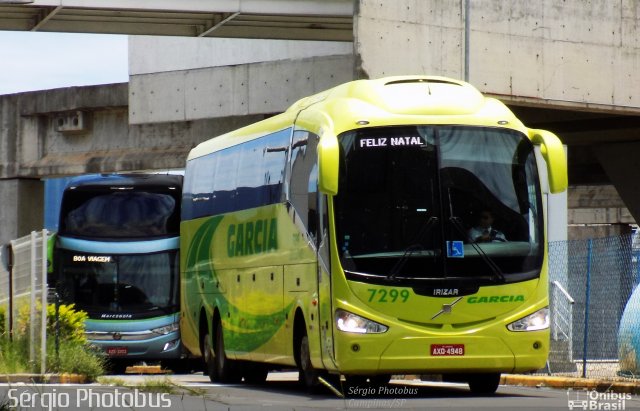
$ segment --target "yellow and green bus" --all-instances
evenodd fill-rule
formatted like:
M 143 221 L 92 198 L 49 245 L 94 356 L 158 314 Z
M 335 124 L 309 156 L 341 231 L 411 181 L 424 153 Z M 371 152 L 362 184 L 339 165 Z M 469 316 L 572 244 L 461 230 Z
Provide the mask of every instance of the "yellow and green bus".
M 466 381 L 474 392 L 491 393 L 497 389 L 501 372 L 527 372 L 544 367 L 549 347 L 548 277 L 543 194 L 562 192 L 567 186 L 566 160 L 561 142 L 551 132 L 526 128 L 501 101 L 485 97 L 468 83 L 440 77 L 405 76 L 350 82 L 295 102 L 286 112 L 201 143 L 188 156 L 183 194 L 181 228 L 181 335 L 184 346 L 195 356 L 203 358 L 211 381 L 265 381 L 269 369 L 298 368 L 301 382 L 312 389 L 322 376 L 344 376 L 347 382 L 385 382 L 395 374 L 442 374 L 447 380 Z

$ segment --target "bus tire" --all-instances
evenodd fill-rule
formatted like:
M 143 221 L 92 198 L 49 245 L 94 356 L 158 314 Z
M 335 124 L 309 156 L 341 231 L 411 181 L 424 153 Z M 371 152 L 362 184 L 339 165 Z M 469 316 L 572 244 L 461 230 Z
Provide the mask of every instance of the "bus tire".
M 345 382 L 342 389 L 349 393 L 353 388 L 362 387 L 379 387 L 387 385 L 391 379 L 391 375 L 385 374 L 380 375 L 372 375 L 368 376 L 364 375 L 345 375 Z
M 215 357 L 215 353 L 213 348 L 212 339 L 211 335 L 207 331 L 203 338 L 203 357 L 205 365 L 205 371 L 209 377 L 211 382 L 219 382 L 220 380 L 217 373 Z
M 189 358 L 184 358 L 182 359 L 177 359 L 161 360 L 161 366 L 166 370 L 170 371 L 174 374 L 190 374 L 195 368 L 192 362 Z
M 469 375 L 468 383 L 470 389 L 472 393 L 482 395 L 490 395 L 495 393 L 499 385 L 501 373 L 481 373 L 479 374 L 473 374 Z
M 109 359 L 107 365 L 107 370 L 109 374 L 114 375 L 124 375 L 128 366 L 134 364 L 130 361 L 125 360 L 117 358 L 115 359 Z
M 299 367 L 299 381 L 305 388 L 311 392 L 315 392 L 320 386 L 319 375 L 319 371 L 313 368 L 310 357 L 310 348 L 307 334 L 305 332 L 299 340 L 299 357 L 298 361 Z
M 237 383 L 241 381 L 242 376 L 235 361 L 228 359 L 225 355 L 223 329 L 222 323 L 219 319 L 216 324 L 215 353 L 215 372 L 221 383 Z
M 354 388 L 359 388 L 367 386 L 367 377 L 360 375 L 345 375 L 345 382 L 340 384 L 343 392 L 347 396 L 352 394 Z
M 265 383 L 268 375 L 269 370 L 266 365 L 253 362 L 245 362 L 243 369 L 244 379 L 245 383 L 257 385 Z
M 374 386 L 384 386 L 388 384 L 389 383 L 391 379 L 391 375 L 389 374 L 380 374 L 378 375 L 374 375 L 369 377 L 370 384 Z

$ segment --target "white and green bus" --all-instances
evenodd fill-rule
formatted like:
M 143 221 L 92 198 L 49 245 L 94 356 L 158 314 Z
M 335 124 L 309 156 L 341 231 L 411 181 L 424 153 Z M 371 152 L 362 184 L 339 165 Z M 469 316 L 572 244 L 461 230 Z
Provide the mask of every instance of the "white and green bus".
M 211 381 L 263 381 L 270 369 L 298 368 L 301 382 L 310 387 L 317 386 L 320 376 L 344 376 L 347 382 L 385 382 L 394 374 L 443 374 L 446 379 L 468 382 L 473 392 L 495 392 L 502 372 L 526 372 L 544 367 L 549 347 L 548 272 L 542 194 L 567 189 L 566 160 L 561 142 L 550 132 L 526 128 L 502 102 L 484 96 L 467 83 L 439 77 L 407 76 L 350 82 L 294 103 L 286 112 L 202 143 L 191 151 L 186 166 L 181 225 L 181 341 L 193 355 L 203 357 Z M 484 224 L 491 222 L 486 235 L 471 235 Z M 541 181 L 539 167 L 546 167 L 548 177 Z

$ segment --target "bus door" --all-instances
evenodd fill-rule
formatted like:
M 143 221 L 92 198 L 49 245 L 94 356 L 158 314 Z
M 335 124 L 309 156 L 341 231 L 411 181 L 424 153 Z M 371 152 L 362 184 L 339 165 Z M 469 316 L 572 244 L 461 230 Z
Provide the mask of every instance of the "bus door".
M 296 129 L 293 134 L 290 162 L 290 174 L 289 187 L 290 201 L 301 220 L 309 243 L 314 252 L 312 272 L 313 278 L 313 288 L 310 292 L 313 316 L 309 315 L 308 321 L 312 321 L 314 330 L 319 330 L 315 337 L 309 338 L 320 338 L 319 344 L 323 364 L 326 368 L 335 369 L 332 360 L 333 350 L 330 263 L 329 254 L 329 237 L 327 219 L 327 197 L 318 192 L 318 180 L 317 149 L 319 138 L 316 134 L 305 130 Z
M 332 292 L 329 249 L 330 245 L 328 225 L 327 200 L 327 195 L 318 194 L 317 221 L 318 221 L 317 246 L 317 264 L 318 286 L 318 311 L 320 334 L 320 338 L 321 356 L 323 364 L 326 369 L 335 369 L 333 350 L 332 301 Z

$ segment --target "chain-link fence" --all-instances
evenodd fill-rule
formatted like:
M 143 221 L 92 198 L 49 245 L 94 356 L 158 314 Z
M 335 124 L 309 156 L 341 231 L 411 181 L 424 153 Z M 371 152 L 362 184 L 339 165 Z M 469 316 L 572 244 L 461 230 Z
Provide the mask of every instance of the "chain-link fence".
M 47 229 L 12 241 L 10 247 L 3 249 L 2 260 L 4 264 L 0 264 L 0 307 L 0 311 L 3 315 L 3 331 L 12 337 L 18 333 L 28 337 L 29 345 L 29 359 L 35 370 L 45 371 L 46 365 L 46 350 L 41 348 L 46 346 L 47 270 Z
M 640 355 L 640 300 L 640 293 L 632 294 L 638 282 L 638 250 L 633 241 L 633 235 L 549 243 L 551 330 L 551 349 L 546 372 L 580 377 L 614 379 L 640 374 L 640 361 L 635 360 L 636 347 Z M 619 337 L 624 329 L 629 334 L 626 358 L 620 357 L 624 350 L 623 344 L 619 347 Z

